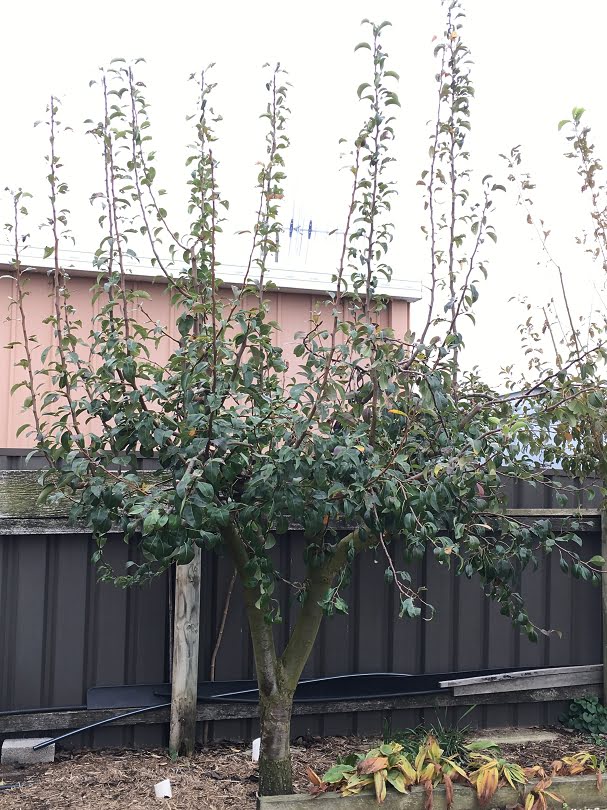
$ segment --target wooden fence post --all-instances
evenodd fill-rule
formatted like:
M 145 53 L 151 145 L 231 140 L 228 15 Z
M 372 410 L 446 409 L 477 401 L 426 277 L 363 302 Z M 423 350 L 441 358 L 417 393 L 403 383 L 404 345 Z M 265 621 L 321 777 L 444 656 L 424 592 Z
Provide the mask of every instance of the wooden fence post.
M 603 675 L 603 704 L 607 707 L 607 573 L 603 573 L 601 577 L 602 618 L 602 653 Z M 601 509 L 601 555 L 607 562 L 607 504 Z M 606 566 L 604 562 L 602 566 L 604 572 Z
M 200 598 L 201 550 L 195 545 L 195 556 L 189 564 L 176 566 L 175 581 L 175 598 L 173 648 L 172 687 L 169 748 L 172 755 L 192 755 L 195 745 L 200 622 Z

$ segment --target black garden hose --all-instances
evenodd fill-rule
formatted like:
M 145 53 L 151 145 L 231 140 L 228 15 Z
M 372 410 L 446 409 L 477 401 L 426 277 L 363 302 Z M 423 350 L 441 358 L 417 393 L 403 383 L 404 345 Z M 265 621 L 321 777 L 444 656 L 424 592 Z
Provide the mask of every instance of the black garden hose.
M 170 702 L 137 709 L 108 718 L 71 731 L 33 746 L 32 750 L 36 751 L 42 749 L 62 740 L 72 736 L 110 723 L 125 718 L 162 708 L 166 708 L 170 706 Z

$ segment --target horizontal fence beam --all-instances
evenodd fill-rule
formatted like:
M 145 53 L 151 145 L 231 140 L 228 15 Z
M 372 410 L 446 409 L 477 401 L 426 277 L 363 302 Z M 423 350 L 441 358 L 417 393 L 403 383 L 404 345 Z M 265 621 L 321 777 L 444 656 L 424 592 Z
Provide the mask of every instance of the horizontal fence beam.
M 53 516 L 34 518 L 10 518 L 0 514 L 0 536 L 21 536 L 90 534 L 90 530 L 84 525 L 72 522 L 66 518 Z M 547 508 L 538 510 L 538 514 L 528 514 L 532 510 L 508 509 L 504 511 L 506 516 L 515 518 L 526 524 L 530 525 L 538 519 L 549 519 L 555 532 L 569 531 L 571 519 L 579 519 L 581 524 L 579 531 L 586 532 L 600 532 L 601 528 L 600 511 L 586 509 L 575 510 L 554 510 Z M 298 524 L 289 524 L 289 530 L 302 530 L 302 526 Z M 109 530 L 108 535 L 121 534 L 121 530 L 117 527 Z M 341 524 L 336 527 L 347 531 L 355 527 Z
M 38 504 L 38 497 L 42 489 L 38 481 L 41 471 L 6 470 L 0 470 L 0 520 L 13 519 L 22 519 L 46 517 L 61 517 L 66 518 L 69 510 L 66 504 Z
M 40 471 L 30 470 L 0 470 L 0 535 L 80 534 L 88 532 L 87 528 L 81 525 L 75 524 L 68 519 L 69 504 L 65 502 L 41 505 L 37 502 L 41 488 L 38 482 Z M 515 508 L 506 510 L 506 515 L 528 524 L 542 518 L 551 520 L 554 530 L 559 531 L 572 519 L 579 519 L 585 531 L 600 531 L 600 513 L 599 509 L 577 508 L 572 506 L 567 508 Z M 157 474 L 153 471 L 146 471 L 142 474 L 150 476 Z M 300 529 L 300 526 L 292 525 L 289 529 Z M 120 533 L 117 528 L 109 533 Z M 352 528 L 345 525 L 339 528 L 347 529 Z
M 54 503 L 39 504 L 38 499 L 42 488 L 39 481 L 42 470 L 0 470 L 0 521 L 11 520 L 27 520 L 45 518 L 51 518 L 67 520 L 70 510 L 70 505 L 66 498 Z M 149 477 L 160 474 L 157 471 L 141 471 L 142 477 Z
M 293 716 L 405 710 L 513 704 L 523 704 L 573 700 L 582 697 L 600 697 L 602 688 L 597 684 L 586 685 L 537 689 L 508 693 L 481 694 L 473 696 L 456 696 L 438 693 L 379 699 L 302 703 L 293 704 Z M 21 714 L 0 715 L 0 734 L 67 730 L 81 727 L 108 719 L 129 709 L 102 709 L 92 710 L 82 709 L 44 712 L 25 712 Z M 259 717 L 257 704 L 236 704 L 200 703 L 197 709 L 197 721 L 241 720 Z M 117 726 L 163 724 L 169 722 L 169 709 L 165 708 L 127 717 L 112 724 Z
M 0 517 L 0 536 L 18 536 L 22 537 L 29 536 L 33 537 L 41 535 L 91 535 L 90 529 L 82 524 L 75 524 L 64 518 L 56 518 L 52 517 L 35 519 L 14 518 L 10 519 Z M 108 534 L 115 535 L 121 533 L 118 528 L 109 530 Z

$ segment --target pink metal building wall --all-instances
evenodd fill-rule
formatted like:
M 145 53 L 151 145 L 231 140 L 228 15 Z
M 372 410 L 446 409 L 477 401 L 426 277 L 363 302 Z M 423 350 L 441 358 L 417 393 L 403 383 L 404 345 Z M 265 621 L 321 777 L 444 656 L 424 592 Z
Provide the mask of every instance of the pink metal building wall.
M 11 303 L 16 291 L 10 267 L 0 267 L 0 448 L 32 448 L 33 440 L 25 430 L 20 436 L 16 435 L 20 426 L 31 421 L 29 413 L 23 411 L 23 403 L 28 393 L 23 386 L 11 395 L 11 387 L 25 377 L 25 369 L 16 365 L 25 356 L 23 346 L 4 347 L 22 339 L 19 312 Z M 313 312 L 323 311 L 323 304 L 327 299 L 322 293 L 284 289 L 266 294 L 271 306 L 271 318 L 281 325 L 275 336 L 276 344 L 282 347 L 292 375 L 297 363 L 292 351 L 297 342 L 294 337 L 297 332 L 308 331 Z M 38 338 L 38 349 L 31 343 L 35 365 L 39 361 L 41 349 L 53 343 L 53 327 L 43 322 L 52 313 L 51 286 L 45 271 L 28 274 L 28 294 L 25 304 L 28 333 Z M 152 299 L 142 301 L 141 323 L 149 318 L 168 327 L 169 332 L 176 333 L 175 324 L 176 312 L 172 305 L 163 279 L 152 280 L 133 277 L 129 282 L 130 287 L 147 291 Z M 92 273 L 83 272 L 72 276 L 70 283 L 71 302 L 83 324 L 84 334 L 101 304 L 92 302 L 91 286 L 94 280 Z M 398 335 L 403 335 L 409 327 L 409 301 L 392 297 L 386 310 L 381 313 L 381 323 L 392 327 Z M 159 347 L 155 359 L 161 363 L 167 359 L 171 342 L 165 339 Z

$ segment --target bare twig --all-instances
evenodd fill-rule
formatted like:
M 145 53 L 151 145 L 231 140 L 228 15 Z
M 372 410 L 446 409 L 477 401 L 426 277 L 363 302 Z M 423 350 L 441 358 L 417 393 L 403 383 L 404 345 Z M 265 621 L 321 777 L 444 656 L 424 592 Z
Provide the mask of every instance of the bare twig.
M 234 568 L 229 584 L 225 600 L 217 635 L 210 662 L 210 681 L 215 681 L 216 663 L 218 654 L 220 649 L 229 610 L 232 594 L 237 576 L 237 572 Z

